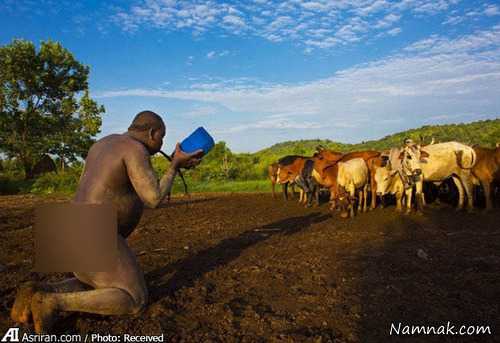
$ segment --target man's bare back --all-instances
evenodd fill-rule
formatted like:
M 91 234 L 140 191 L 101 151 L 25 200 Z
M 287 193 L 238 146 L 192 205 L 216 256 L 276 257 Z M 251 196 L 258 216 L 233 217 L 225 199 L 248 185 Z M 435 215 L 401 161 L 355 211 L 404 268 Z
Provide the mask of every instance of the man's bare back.
M 155 190 L 158 186 L 158 182 L 151 165 L 149 157 L 149 153 L 142 143 L 125 134 L 114 134 L 103 138 L 94 144 L 89 151 L 81 178 L 73 202 L 98 204 L 111 202 L 116 209 L 118 221 L 118 233 L 125 238 L 131 233 L 139 221 L 145 204 L 155 208 L 157 197 Z M 139 187 L 134 189 L 134 184 Z

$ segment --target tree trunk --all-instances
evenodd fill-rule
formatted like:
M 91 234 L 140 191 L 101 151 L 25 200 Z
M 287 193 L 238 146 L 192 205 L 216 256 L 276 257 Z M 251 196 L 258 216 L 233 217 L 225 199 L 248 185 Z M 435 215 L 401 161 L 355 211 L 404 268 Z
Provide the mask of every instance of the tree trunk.
M 33 170 L 33 166 L 32 164 L 27 162 L 23 162 L 23 166 L 25 173 L 25 180 L 30 180 L 34 178 Z

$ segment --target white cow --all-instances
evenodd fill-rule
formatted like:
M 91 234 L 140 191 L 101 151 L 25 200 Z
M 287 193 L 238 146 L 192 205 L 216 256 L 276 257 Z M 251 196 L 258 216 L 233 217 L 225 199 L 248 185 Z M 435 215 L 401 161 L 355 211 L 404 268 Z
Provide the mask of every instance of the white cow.
M 465 195 L 467 195 L 468 206 L 469 210 L 473 208 L 472 183 L 472 179 L 471 169 L 474 165 L 476 160 L 476 154 L 472 148 L 464 144 L 456 142 L 447 142 L 420 147 L 419 145 L 405 146 L 398 157 L 401 160 L 400 175 L 402 182 L 406 185 L 414 183 L 416 187 L 416 197 L 419 210 L 425 203 L 423 192 L 423 182 L 432 182 L 438 184 L 451 177 L 458 189 L 459 193 L 459 200 L 458 209 L 463 209 Z
M 375 171 L 376 191 L 376 195 L 381 197 L 387 194 L 392 194 L 396 196 L 396 211 L 402 211 L 403 207 L 403 200 L 405 200 L 406 206 L 406 213 L 411 213 L 411 199 L 413 191 L 412 187 L 405 188 L 402 180 L 397 171 L 392 169 L 390 164 L 386 164 L 388 165 L 384 167 L 377 167 Z
M 342 209 L 341 213 L 341 217 L 354 216 L 354 206 L 353 202 L 355 198 L 356 191 L 358 191 L 358 212 L 362 210 L 366 213 L 367 207 L 367 196 L 369 180 L 369 172 L 365 161 L 361 158 L 356 158 L 343 162 L 337 162 L 338 171 L 337 174 L 338 199 L 339 205 Z

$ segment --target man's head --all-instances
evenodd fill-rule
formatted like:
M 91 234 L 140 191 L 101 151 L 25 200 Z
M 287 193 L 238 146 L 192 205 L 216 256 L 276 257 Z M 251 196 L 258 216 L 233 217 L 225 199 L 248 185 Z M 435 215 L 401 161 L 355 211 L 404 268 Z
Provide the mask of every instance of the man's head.
M 161 148 L 166 131 L 164 122 L 159 115 L 151 111 L 142 111 L 136 115 L 128 129 L 128 134 L 141 141 L 147 148 L 150 153 L 153 154 L 157 153 Z

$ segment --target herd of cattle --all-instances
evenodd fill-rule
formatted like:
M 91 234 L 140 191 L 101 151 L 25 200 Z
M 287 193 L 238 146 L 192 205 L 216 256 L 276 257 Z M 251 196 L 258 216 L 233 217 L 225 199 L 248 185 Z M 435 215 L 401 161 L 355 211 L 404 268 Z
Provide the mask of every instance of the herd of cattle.
M 357 202 L 357 211 L 367 211 L 369 195 L 372 209 L 377 206 L 377 199 L 391 193 L 396 196 L 396 209 L 400 211 L 406 206 L 406 212 L 412 212 L 412 198 L 419 212 L 426 204 L 423 188 L 424 182 L 431 182 L 437 185 L 451 179 L 458 190 L 458 209 L 462 209 L 466 199 L 468 210 L 474 207 L 473 195 L 474 185 L 483 187 L 487 210 L 492 208 L 492 194 L 495 183 L 500 181 L 500 143 L 493 149 L 476 146 L 471 147 L 458 142 L 446 142 L 434 144 L 434 139 L 430 144 L 424 145 L 415 143 L 408 138 L 401 147 L 383 151 L 359 151 L 347 153 L 336 152 L 319 146 L 312 157 L 292 155 L 286 156 L 269 166 L 269 177 L 272 183 L 273 197 L 275 197 L 275 184 L 282 184 L 285 200 L 288 196 L 287 187 L 296 185 L 301 189 L 299 202 L 311 207 L 314 197 L 319 205 L 319 190 L 325 188 L 329 190 L 331 209 L 339 209 L 342 218 L 354 217 Z

